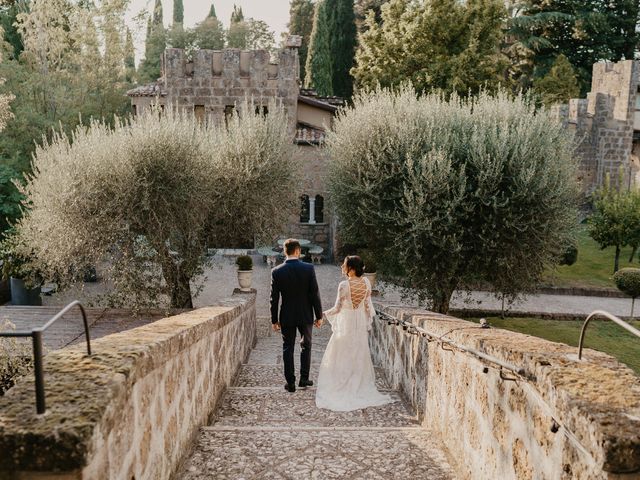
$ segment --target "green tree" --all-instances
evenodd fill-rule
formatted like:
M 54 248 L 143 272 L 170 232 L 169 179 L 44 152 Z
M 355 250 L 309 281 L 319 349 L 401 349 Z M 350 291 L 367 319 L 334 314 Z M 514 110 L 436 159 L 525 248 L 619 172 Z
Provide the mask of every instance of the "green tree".
M 334 94 L 346 98 L 350 98 L 353 92 L 353 79 L 350 73 L 354 63 L 354 58 L 356 43 L 356 29 L 354 8 L 354 4 L 353 0 L 337 0 L 331 18 L 331 33 L 330 40 L 332 63 L 332 87 Z
M 244 16 L 241 7 L 239 8 L 234 4 L 233 10 L 231 15 L 230 24 L 227 34 L 227 46 L 231 48 L 247 49 L 248 25 L 244 20 Z
M 315 88 L 320 95 L 333 95 L 333 64 L 331 46 L 331 30 L 330 17 L 331 13 L 329 9 L 328 0 L 319 0 L 315 6 L 313 25 L 306 66 L 305 85 L 308 88 Z
M 292 0 L 290 5 L 288 29 L 289 34 L 294 35 L 298 35 L 302 37 L 302 45 L 299 50 L 300 68 L 300 77 L 303 84 L 305 77 L 307 56 L 313 27 L 314 7 L 312 0 Z
M 510 295 L 526 291 L 537 283 L 548 267 L 555 265 L 577 226 L 577 186 L 572 137 L 546 110 L 537 111 L 531 101 L 521 97 L 512 98 L 501 92 L 493 97 L 485 93 L 464 100 L 454 95 L 449 101 L 436 94 L 419 95 L 411 88 L 404 87 L 397 91 L 381 90 L 356 94 L 353 106 L 337 119 L 327 141 L 330 158 L 329 179 L 331 195 L 341 224 L 341 235 L 345 242 L 366 243 L 377 261 L 379 272 L 394 274 L 411 295 L 430 300 L 432 308 L 439 312 L 447 312 L 452 292 L 471 283 L 483 282 Z
M 366 29 L 366 20 L 370 11 L 373 11 L 375 23 L 379 25 L 382 20 L 381 11 L 381 6 L 389 0 L 356 0 L 354 4 L 354 8 L 356 21 L 356 25 L 358 33 L 363 33 Z
M 635 253 L 640 242 L 640 191 L 634 189 L 626 190 L 613 185 L 609 175 L 607 175 L 604 185 L 597 190 L 594 196 L 594 212 L 588 220 L 590 236 L 599 244 L 602 249 L 613 246 L 615 250 L 613 273 L 617 272 L 619 268 L 619 259 L 622 247 L 632 244 Z
M 527 0 L 518 15 L 510 21 L 510 33 L 530 51 L 533 68 L 532 74 L 534 78 L 544 77 L 552 67 L 558 55 L 563 54 L 576 69 L 582 96 L 586 94 L 590 87 L 593 63 L 603 60 L 618 61 L 622 59 L 632 59 L 637 50 L 640 34 L 638 27 L 639 17 L 639 6 L 637 0 L 613 0 L 609 2 L 598 0 Z
M 135 53 L 135 49 L 133 41 L 132 34 L 129 28 L 127 28 L 125 41 L 124 52 L 125 73 L 127 82 L 132 83 L 135 81 L 136 77 Z
M 17 28 L 17 18 L 18 14 L 28 12 L 28 0 L 14 0 L 12 1 L 5 1 L 0 7 L 0 28 L 2 28 L 4 32 L 4 40 L 11 45 L 11 50 L 9 53 L 9 57 L 18 59 L 24 48 L 22 38 Z
M 217 18 L 216 9 L 215 11 L 215 6 L 216 5 L 212 4 L 209 12 L 208 17 Z
M 201 23 L 197 24 L 194 30 L 194 43 L 200 48 L 218 50 L 224 48 L 225 40 L 225 32 L 224 27 L 221 22 L 216 18 L 214 5 L 212 5 L 211 10 L 206 18 Z
M 410 80 L 419 91 L 439 89 L 447 93 L 457 92 L 461 94 L 476 93 L 482 88 L 493 90 L 504 80 L 505 59 L 500 50 L 502 38 L 502 26 L 507 13 L 500 0 L 470 0 L 464 3 L 453 0 L 429 0 L 418 2 L 407 0 L 392 0 L 382 6 L 382 25 L 377 24 L 372 11 L 367 19 L 367 28 L 360 37 L 360 44 L 356 53 L 356 66 L 351 70 L 358 86 L 365 88 L 373 88 L 378 84 L 385 86 L 396 86 Z
M 152 17 L 148 23 L 147 32 L 147 36 L 145 44 L 145 57 L 139 69 L 139 76 L 141 82 L 155 81 L 160 75 L 161 58 L 166 47 L 166 33 L 163 22 L 163 12 L 161 0 L 156 0 Z
M 23 188 L 30 210 L 17 226 L 18 243 L 36 252 L 32 266 L 41 267 L 46 277 L 57 277 L 62 287 L 81 280 L 75 275 L 87 264 L 104 265 L 103 276 L 111 281 L 113 302 L 138 306 L 163 304 L 178 308 L 190 308 L 192 304 L 191 282 L 202 272 L 208 243 L 232 246 L 237 240 L 275 234 L 286 221 L 287 211 L 280 206 L 292 203 L 295 178 L 285 112 L 282 108 L 272 103 L 269 116 L 253 115 L 253 106 L 247 103 L 241 107 L 245 113 L 230 120 L 225 130 L 200 124 L 192 115 L 181 116 L 169 110 L 162 117 L 151 111 L 127 122 L 117 122 L 114 128 L 99 121 L 76 130 L 71 137 L 58 135 L 37 149 L 34 158 L 35 173 Z
M 173 25 L 182 25 L 184 22 L 184 9 L 183 0 L 174 0 L 173 5 Z
M 548 74 L 545 76 L 534 81 L 534 89 L 536 93 L 540 95 L 542 102 L 547 106 L 559 103 L 566 103 L 572 98 L 577 98 L 580 93 L 577 77 L 573 68 L 569 61 L 565 56 L 561 54 L 557 58 Z

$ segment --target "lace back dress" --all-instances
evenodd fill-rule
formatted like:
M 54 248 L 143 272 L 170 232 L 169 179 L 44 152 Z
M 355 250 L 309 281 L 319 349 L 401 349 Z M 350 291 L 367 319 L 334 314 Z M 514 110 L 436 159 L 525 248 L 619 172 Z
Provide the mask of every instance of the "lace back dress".
M 368 337 L 375 311 L 371 298 L 371 287 L 367 278 L 356 277 L 340 283 L 336 303 L 333 308 L 325 312 L 325 316 L 332 328 L 332 335 L 327 347 L 320 367 L 316 397 L 316 405 L 320 408 L 324 408 L 336 411 L 348 411 L 386 404 L 392 401 L 391 397 L 378 392 L 375 382 L 375 374 L 369 348 Z

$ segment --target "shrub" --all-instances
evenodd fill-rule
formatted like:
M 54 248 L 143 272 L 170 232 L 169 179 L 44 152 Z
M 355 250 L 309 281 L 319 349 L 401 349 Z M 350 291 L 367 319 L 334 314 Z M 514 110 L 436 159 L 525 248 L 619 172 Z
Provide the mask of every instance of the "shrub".
M 633 318 L 634 303 L 636 297 L 640 296 L 640 268 L 622 268 L 615 273 L 613 278 L 617 288 L 624 293 L 628 295 L 632 298 L 631 315 Z
M 33 171 L 23 190 L 29 210 L 17 226 L 23 244 L 35 250 L 38 265 L 63 286 L 82 281 L 86 265 L 101 265 L 101 277 L 113 285 L 111 303 L 139 306 L 156 306 L 168 303 L 175 308 L 192 307 L 191 281 L 203 272 L 208 246 L 232 246 L 249 238 L 274 237 L 286 221 L 288 213 L 281 205 L 293 204 L 295 170 L 292 166 L 292 145 L 283 108 L 274 104 L 269 106 L 269 116 L 255 115 L 253 106 L 246 103 L 239 106 L 243 116 L 234 115 L 225 127 L 199 123 L 192 115 L 152 111 L 127 121 L 117 120 L 113 129 L 101 121 L 79 127 L 71 137 L 59 133 L 35 151 Z
M 529 99 L 519 96 L 514 98 L 503 92 L 492 97 L 484 93 L 475 98 L 461 99 L 453 96 L 449 101 L 434 93 L 417 97 L 412 88 L 406 87 L 397 91 L 381 90 L 360 94 L 336 120 L 327 140 L 330 156 L 330 188 L 345 243 L 366 243 L 385 272 L 395 275 L 398 269 L 407 293 L 431 302 L 435 310 L 446 313 L 453 291 L 465 284 L 486 282 L 498 293 L 514 296 L 534 286 L 548 267 L 555 264 L 572 237 L 577 223 L 577 198 L 576 165 L 573 159 L 573 137 L 544 110 L 537 110 Z
M 569 245 L 565 250 L 560 260 L 559 265 L 565 265 L 570 266 L 576 263 L 578 258 L 578 250 L 577 246 L 573 245 Z
M 238 270 L 243 271 L 248 271 L 252 270 L 253 265 L 253 261 L 251 257 L 247 255 L 241 255 L 243 256 L 239 256 L 236 260 L 236 265 L 238 266 Z

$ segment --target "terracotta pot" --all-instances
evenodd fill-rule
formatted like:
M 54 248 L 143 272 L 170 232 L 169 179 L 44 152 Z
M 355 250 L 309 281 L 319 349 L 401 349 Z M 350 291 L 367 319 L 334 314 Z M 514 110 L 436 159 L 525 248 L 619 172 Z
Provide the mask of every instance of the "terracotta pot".
M 239 269 L 237 273 L 238 277 L 238 281 L 241 291 L 251 291 L 252 279 L 252 270 L 247 270 L 243 271 Z
M 377 273 L 375 272 L 371 273 L 364 273 L 364 276 L 368 279 L 371 286 L 372 290 L 375 290 L 376 288 L 376 279 Z

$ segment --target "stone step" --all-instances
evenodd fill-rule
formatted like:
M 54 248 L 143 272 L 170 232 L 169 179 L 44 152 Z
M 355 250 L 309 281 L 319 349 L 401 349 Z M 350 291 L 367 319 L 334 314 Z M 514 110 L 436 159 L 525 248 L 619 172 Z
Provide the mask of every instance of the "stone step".
M 223 479 L 338 479 L 388 480 L 397 478 L 441 480 L 454 478 L 453 472 L 430 432 L 424 429 L 373 428 L 369 427 L 312 429 L 308 428 L 236 428 L 228 429 L 205 427 L 200 433 L 194 453 L 187 461 L 182 472 L 176 478 L 188 480 Z
M 284 382 L 281 388 L 242 387 L 229 389 L 216 413 L 212 426 L 250 426 L 255 427 L 284 426 L 328 427 L 332 426 L 363 427 L 409 427 L 418 425 L 417 418 L 405 405 L 397 392 L 389 392 L 395 402 L 386 405 L 348 412 L 336 412 L 317 408 L 315 404 L 315 389 L 298 389 L 294 394 L 283 390 Z
M 282 365 L 278 365 L 266 364 L 262 365 L 250 364 L 244 364 L 236 377 L 233 387 L 256 387 L 282 389 L 285 381 Z M 382 368 L 376 368 L 376 384 L 379 390 L 391 390 L 391 388 L 385 379 Z M 310 378 L 316 383 L 318 376 L 319 364 L 316 363 L 311 366 Z M 296 376 L 299 375 L 299 366 L 296 361 Z

